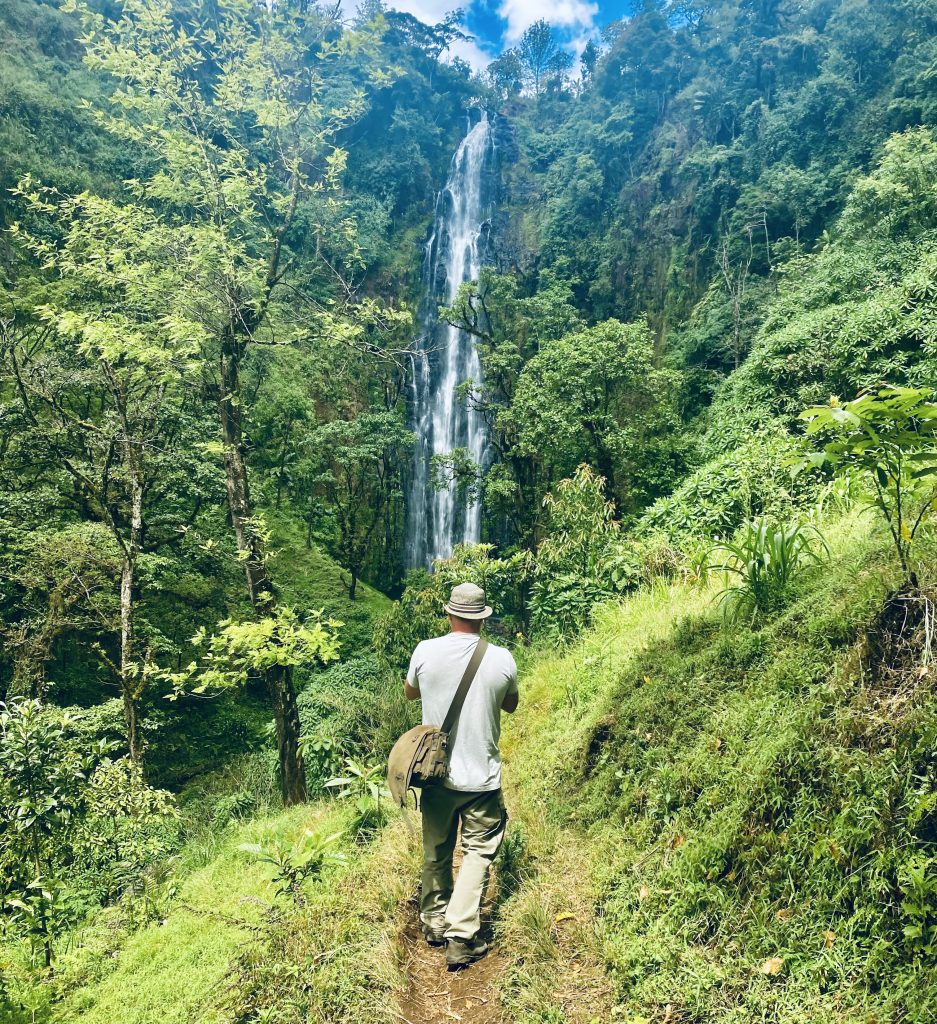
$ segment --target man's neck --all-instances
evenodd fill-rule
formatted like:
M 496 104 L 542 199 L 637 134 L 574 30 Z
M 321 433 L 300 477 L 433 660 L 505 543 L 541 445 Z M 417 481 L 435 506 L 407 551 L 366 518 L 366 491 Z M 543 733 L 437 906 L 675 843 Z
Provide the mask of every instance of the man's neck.
M 450 629 L 451 633 L 480 635 L 482 623 L 478 621 L 461 620 L 450 616 Z

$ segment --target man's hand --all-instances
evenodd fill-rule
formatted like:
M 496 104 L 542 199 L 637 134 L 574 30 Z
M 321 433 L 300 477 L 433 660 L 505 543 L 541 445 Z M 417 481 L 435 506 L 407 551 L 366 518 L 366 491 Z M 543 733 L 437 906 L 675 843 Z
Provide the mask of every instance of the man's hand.
M 404 683 L 404 693 L 407 700 L 417 700 L 421 698 L 421 694 L 418 688 L 411 687 L 409 683 L 405 680 Z
M 502 708 L 506 713 L 511 714 L 515 712 L 518 706 L 519 700 L 519 693 L 517 692 L 506 694 L 502 704 Z

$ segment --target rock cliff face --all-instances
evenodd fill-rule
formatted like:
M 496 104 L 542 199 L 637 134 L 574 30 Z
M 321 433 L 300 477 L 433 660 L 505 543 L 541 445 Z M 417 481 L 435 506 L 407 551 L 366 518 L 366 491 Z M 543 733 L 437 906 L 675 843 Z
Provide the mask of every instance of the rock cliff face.
M 429 565 L 434 558 L 448 557 L 458 543 L 478 541 L 481 535 L 481 503 L 470 504 L 455 483 L 439 490 L 433 487 L 433 458 L 459 451 L 483 469 L 491 459 L 485 421 L 458 392 L 459 385 L 468 380 L 481 381 L 481 369 L 473 336 L 438 321 L 438 307 L 453 302 L 463 282 L 477 279 L 482 266 L 494 261 L 493 225 L 500 198 L 502 162 L 514 152 L 513 132 L 503 119 L 478 109 L 468 112 L 466 134 L 452 158 L 446 183 L 438 196 L 432 229 L 424 248 L 423 295 L 419 313 L 420 337 L 412 374 L 411 421 L 418 438 L 413 461 L 408 504 L 407 561 L 410 566 Z

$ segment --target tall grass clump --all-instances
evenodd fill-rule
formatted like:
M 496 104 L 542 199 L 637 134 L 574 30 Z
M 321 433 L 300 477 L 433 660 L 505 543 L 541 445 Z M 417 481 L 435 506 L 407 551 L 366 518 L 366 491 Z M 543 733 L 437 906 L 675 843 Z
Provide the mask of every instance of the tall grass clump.
M 729 617 L 735 620 L 747 614 L 766 613 L 780 609 L 789 597 L 794 586 L 809 570 L 823 564 L 829 556 L 829 550 L 821 534 L 813 525 L 796 522 L 784 524 L 763 517 L 745 522 L 734 541 L 721 543 L 711 553 L 719 560 L 710 567 L 722 571 L 736 581 L 726 586 L 719 595 Z

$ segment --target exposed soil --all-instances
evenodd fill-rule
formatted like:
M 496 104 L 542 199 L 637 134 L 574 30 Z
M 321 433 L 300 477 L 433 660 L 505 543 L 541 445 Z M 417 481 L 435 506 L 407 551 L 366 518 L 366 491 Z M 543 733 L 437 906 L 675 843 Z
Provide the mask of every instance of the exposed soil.
M 402 1024 L 449 1024 L 453 1021 L 469 1024 L 502 1024 L 503 1020 L 499 997 L 501 977 L 506 965 L 506 959 L 491 935 L 491 913 L 496 884 L 491 878 L 482 917 L 482 935 L 490 944 L 488 955 L 469 967 L 453 972 L 447 970 L 445 947 L 428 947 L 421 931 L 417 898 L 410 899 L 405 908 L 406 918 L 401 934 L 408 988 L 401 999 L 398 1016 Z M 458 869 L 459 853 L 457 846 L 455 871 Z
M 867 631 L 867 657 L 868 673 L 872 683 L 880 683 L 896 673 L 902 673 L 929 660 L 933 629 L 934 606 L 930 595 L 909 587 L 889 594 L 877 616 Z

